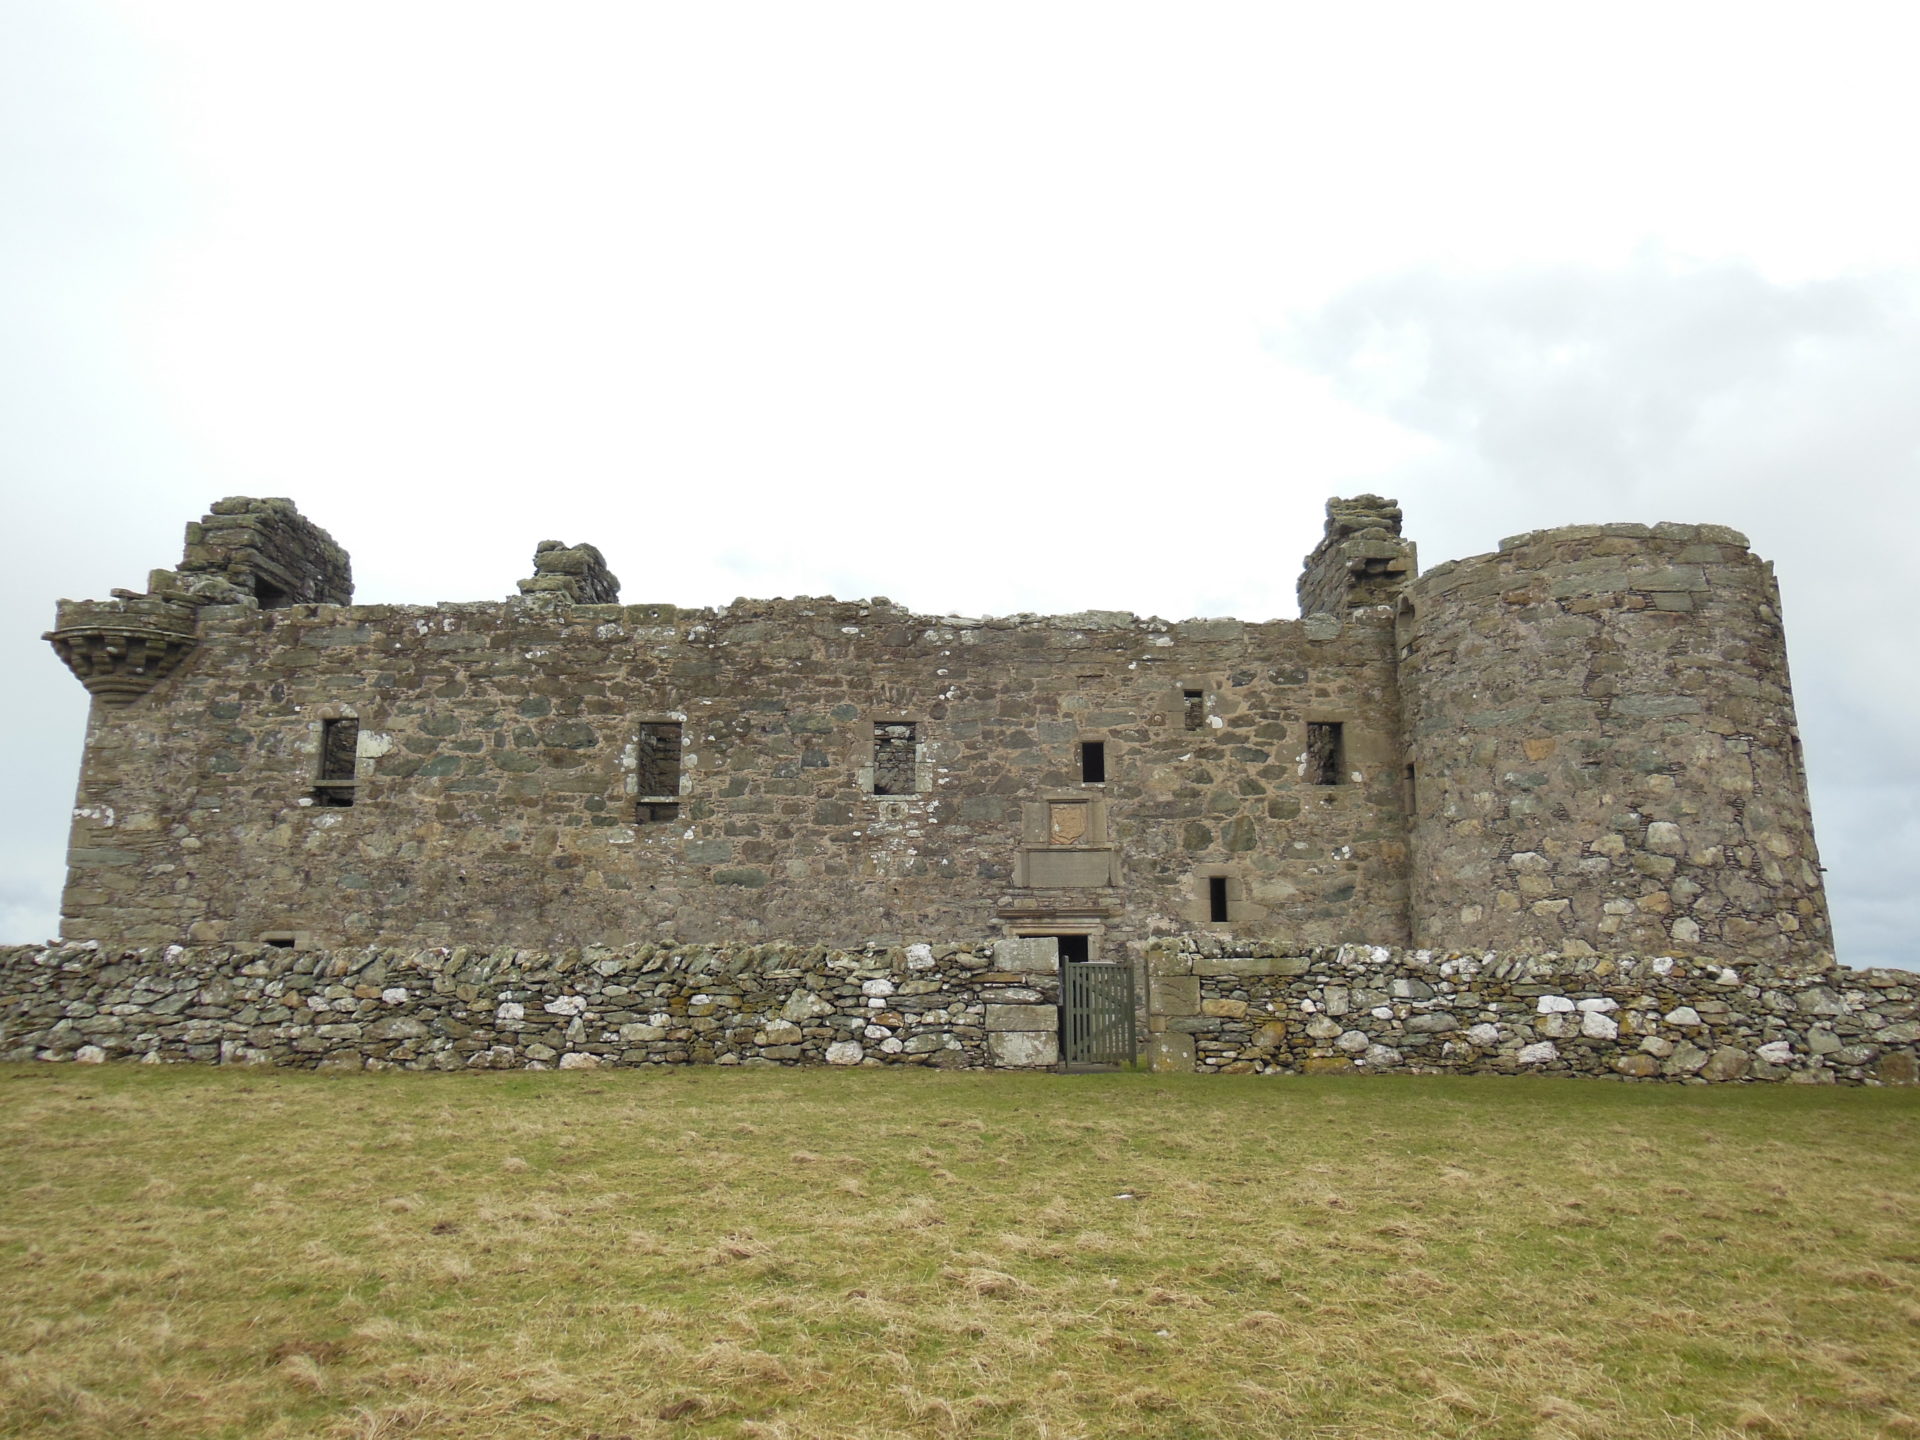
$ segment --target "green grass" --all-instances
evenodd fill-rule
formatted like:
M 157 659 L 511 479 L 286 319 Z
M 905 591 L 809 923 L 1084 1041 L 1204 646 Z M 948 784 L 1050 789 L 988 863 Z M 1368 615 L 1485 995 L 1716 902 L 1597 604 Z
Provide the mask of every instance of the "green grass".
M 1640 1087 L 1535 1079 L 1281 1079 L 704 1069 L 522 1074 L 340 1076 L 181 1067 L 0 1066 L 0 1436 L 905 1437 L 1855 1437 L 1920 1434 L 1920 1092 L 1790 1087 Z

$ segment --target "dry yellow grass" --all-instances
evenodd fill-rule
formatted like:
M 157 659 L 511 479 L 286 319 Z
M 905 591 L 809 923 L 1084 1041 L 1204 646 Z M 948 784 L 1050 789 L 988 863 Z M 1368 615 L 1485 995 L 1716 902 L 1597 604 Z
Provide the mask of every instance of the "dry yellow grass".
M 337 1076 L 189 1068 L 0 1067 L 0 1435 L 47 1437 L 767 1437 L 1536 1437 L 1540 1440 L 1920 1436 L 1920 1092 L 1653 1087 L 1538 1080 L 1285 1080 L 704 1069 L 583 1074 Z

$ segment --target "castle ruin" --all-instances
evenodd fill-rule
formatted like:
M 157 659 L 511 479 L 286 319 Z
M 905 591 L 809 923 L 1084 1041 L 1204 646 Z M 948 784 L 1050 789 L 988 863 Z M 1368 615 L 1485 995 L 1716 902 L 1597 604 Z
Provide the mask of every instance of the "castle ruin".
M 1160 619 L 1115 612 L 991 618 L 917 615 L 887 600 L 740 600 L 720 610 L 628 602 L 598 549 L 546 540 L 511 599 L 435 606 L 354 604 L 347 554 L 284 499 L 227 499 L 189 528 L 183 562 L 106 601 L 61 602 L 50 642 L 94 696 L 74 816 L 62 935 L 75 944 L 293 952 L 682 953 L 989 954 L 1029 957 L 1005 979 L 1029 1003 L 1058 1004 L 1060 976 L 1076 964 L 1111 964 L 1138 974 L 1140 1031 L 1192 1064 L 1246 987 L 1206 1002 L 1193 958 L 1341 954 L 1550 958 L 1603 976 L 1650 956 L 1715 977 L 1732 964 L 1819 976 L 1833 964 L 1773 574 L 1737 531 L 1710 524 L 1588 524 L 1529 533 L 1421 574 L 1395 502 L 1363 496 L 1329 502 L 1325 536 L 1304 563 L 1298 620 Z M 1269 1032 L 1269 1056 L 1334 1059 L 1339 1051 Z M 1509 1057 L 1540 1037 L 1529 1029 L 1492 1048 Z

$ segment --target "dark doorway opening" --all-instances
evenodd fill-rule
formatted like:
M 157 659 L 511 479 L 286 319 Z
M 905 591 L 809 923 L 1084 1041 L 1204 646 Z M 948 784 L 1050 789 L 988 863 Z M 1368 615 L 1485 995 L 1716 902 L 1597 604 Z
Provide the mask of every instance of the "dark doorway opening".
M 1208 890 L 1209 920 L 1215 922 L 1225 922 L 1229 920 L 1227 877 L 1208 877 Z
M 1048 936 L 1056 940 L 1059 948 L 1059 957 L 1062 964 L 1087 962 L 1090 958 L 1090 937 L 1085 934 Z

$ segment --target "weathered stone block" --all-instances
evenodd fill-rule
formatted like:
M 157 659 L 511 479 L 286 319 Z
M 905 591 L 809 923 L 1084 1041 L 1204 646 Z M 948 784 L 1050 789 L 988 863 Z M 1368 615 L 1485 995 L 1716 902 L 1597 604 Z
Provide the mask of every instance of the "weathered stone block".
M 994 1032 L 988 1036 L 989 1053 L 995 1065 L 1010 1068 L 1036 1068 L 1057 1065 L 1059 1058 L 1057 1036 L 1051 1032 L 1023 1031 Z
M 1005 1031 L 1054 1031 L 1058 1025 L 1058 1009 L 1051 1005 L 1027 1004 L 1004 1005 L 988 1004 L 985 1008 L 985 1025 L 990 1032 Z
M 1197 1014 L 1200 1008 L 1200 980 L 1194 976 L 1154 976 L 1149 978 L 1149 1008 L 1152 1013 L 1170 1016 Z
M 1193 1036 L 1168 1032 L 1154 1035 L 1146 1047 L 1145 1058 L 1150 1069 L 1156 1073 L 1190 1073 L 1194 1070 L 1195 1050 Z
M 1023 937 L 996 941 L 994 948 L 995 968 L 1002 971 L 1032 974 L 1055 973 L 1059 966 L 1059 947 L 1057 939 L 1050 937 Z

